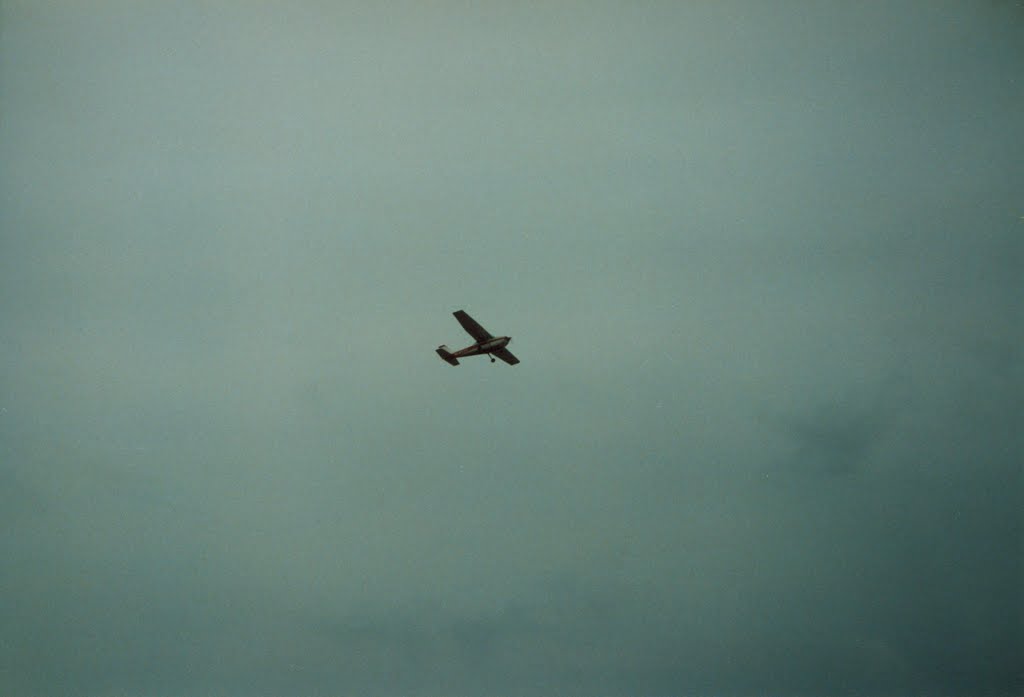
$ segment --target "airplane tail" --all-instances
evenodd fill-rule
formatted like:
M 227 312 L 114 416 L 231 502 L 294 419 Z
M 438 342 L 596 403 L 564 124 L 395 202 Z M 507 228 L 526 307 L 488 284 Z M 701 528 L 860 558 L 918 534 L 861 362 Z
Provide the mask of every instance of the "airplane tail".
M 459 363 L 456 357 L 449 352 L 447 346 L 443 345 L 436 349 L 436 351 L 439 356 L 444 360 L 450 364 L 458 367 Z

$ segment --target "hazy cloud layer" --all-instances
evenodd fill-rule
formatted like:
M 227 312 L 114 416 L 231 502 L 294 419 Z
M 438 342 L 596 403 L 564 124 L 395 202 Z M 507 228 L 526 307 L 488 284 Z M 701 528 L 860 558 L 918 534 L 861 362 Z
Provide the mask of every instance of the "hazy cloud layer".
M 1024 224 L 1024 17 L 1018 4 L 920 2 L 862 7 L 851 3 L 557 3 L 487 8 L 455 3 L 117 3 L 3 2 L 0 17 L 0 693 L 15 695 L 761 695 L 1009 695 L 1023 692 L 1021 508 Z M 522 365 L 443 364 L 432 348 L 469 343 L 449 313 L 463 306 L 493 332 L 511 334 Z

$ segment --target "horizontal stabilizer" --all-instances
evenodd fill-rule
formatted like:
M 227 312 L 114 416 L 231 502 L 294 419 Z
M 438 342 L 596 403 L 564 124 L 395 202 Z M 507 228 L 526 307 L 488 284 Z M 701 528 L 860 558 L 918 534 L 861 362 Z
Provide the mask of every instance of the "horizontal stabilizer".
M 451 354 L 448 350 L 446 346 L 442 345 L 436 351 L 439 356 L 444 360 L 450 364 L 458 367 L 459 363 L 456 357 Z

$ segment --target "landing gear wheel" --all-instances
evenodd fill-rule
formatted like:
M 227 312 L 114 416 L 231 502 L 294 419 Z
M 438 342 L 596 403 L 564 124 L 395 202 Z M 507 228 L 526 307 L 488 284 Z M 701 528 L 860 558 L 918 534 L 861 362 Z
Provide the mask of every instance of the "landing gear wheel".
M 496 361 L 496 359 L 492 356 L 490 356 L 490 361 L 491 363 L 495 363 Z

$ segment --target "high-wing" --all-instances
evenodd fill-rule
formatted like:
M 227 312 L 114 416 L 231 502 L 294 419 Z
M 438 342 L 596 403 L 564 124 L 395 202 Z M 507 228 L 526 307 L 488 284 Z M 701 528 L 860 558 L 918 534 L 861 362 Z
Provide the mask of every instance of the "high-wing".
M 501 348 L 490 352 L 495 356 L 507 363 L 511 365 L 517 365 L 520 361 L 506 348 Z
M 460 310 L 453 313 L 455 317 L 466 331 L 478 342 L 486 341 L 494 337 L 489 333 L 463 310 Z

